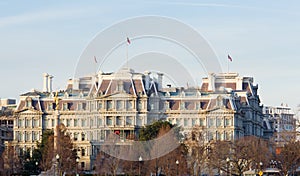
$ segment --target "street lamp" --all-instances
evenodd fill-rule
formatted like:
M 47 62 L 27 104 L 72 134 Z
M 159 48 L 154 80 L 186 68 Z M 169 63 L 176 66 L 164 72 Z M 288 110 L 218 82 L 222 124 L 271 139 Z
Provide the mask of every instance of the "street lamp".
M 176 162 L 175 162 L 177 166 L 177 176 L 179 175 L 178 169 L 179 167 L 179 161 L 177 159 Z
M 79 158 L 76 158 L 76 176 L 80 175 L 78 173 L 78 168 Z
M 38 162 L 37 161 L 35 163 L 36 167 L 36 171 L 38 174 Z
M 262 168 L 263 164 L 261 161 L 259 164 L 260 166 L 260 170 Z
M 140 155 L 138 159 L 139 161 L 139 175 L 141 175 L 141 170 L 140 165 L 142 161 L 143 160 L 141 156 Z
M 227 165 L 227 176 L 229 176 L 229 168 L 230 158 L 227 157 L 226 159 Z
M 59 170 L 59 158 L 60 158 L 59 154 L 56 154 L 55 159 L 56 157 L 57 165 L 57 169 L 58 175 L 60 175 Z M 56 172 L 56 171 L 55 170 L 55 172 Z M 56 174 L 55 173 L 55 175 L 56 175 Z

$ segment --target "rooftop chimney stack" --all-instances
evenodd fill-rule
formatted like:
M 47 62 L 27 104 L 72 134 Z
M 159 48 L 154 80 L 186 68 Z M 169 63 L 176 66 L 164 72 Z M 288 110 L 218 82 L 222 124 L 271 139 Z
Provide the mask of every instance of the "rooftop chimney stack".
M 157 73 L 158 77 L 158 90 L 161 91 L 162 89 L 163 75 L 163 73 Z
M 48 92 L 52 92 L 52 80 L 53 76 L 51 75 L 49 75 L 48 78 Z
M 48 73 L 44 73 L 43 76 L 43 92 L 48 92 L 48 77 L 49 77 Z
M 151 72 L 147 71 L 144 72 L 145 78 L 145 89 L 148 90 L 149 90 L 150 86 L 150 76 Z
M 215 91 L 215 74 L 213 73 L 209 73 L 208 76 L 208 90 L 211 91 Z

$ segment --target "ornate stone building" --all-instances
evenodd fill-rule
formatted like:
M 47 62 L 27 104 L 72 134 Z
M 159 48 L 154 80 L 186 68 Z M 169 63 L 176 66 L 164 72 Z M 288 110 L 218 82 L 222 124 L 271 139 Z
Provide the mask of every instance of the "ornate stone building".
M 208 78 L 203 78 L 203 82 L 200 88 L 187 88 L 189 89 L 168 88 L 164 89 L 164 94 L 163 98 L 166 109 L 165 113 L 167 118 L 171 123 L 181 125 L 188 131 L 194 126 L 197 125 L 206 130 L 206 141 L 217 140 L 232 140 L 251 135 L 262 137 L 263 135 L 263 123 L 262 108 L 257 91 L 258 86 L 253 84 L 253 78 L 247 77 L 241 77 L 236 73 L 223 73 L 221 74 L 209 74 Z
M 75 79 L 68 80 L 66 89 L 54 93 L 51 88 L 53 76 L 44 73 L 44 86 L 42 92 L 34 90 L 20 96 L 20 101 L 15 112 L 13 145 L 20 152 L 27 149 L 33 150 L 37 141 L 41 141 L 41 136 L 44 130 L 55 128 L 57 124 L 62 123 L 66 126 L 78 150 L 78 155 L 80 159 L 80 167 L 85 170 L 92 170 L 96 156 L 107 136 L 111 133 L 118 134 L 123 142 L 134 139 L 138 136 L 138 130 L 144 126 L 160 119 L 167 120 L 174 124 L 181 125 L 186 133 L 195 125 L 203 126 L 207 133 L 207 141 L 214 140 L 232 140 L 248 135 L 263 136 L 262 109 L 257 91 L 258 86 L 253 84 L 253 77 L 242 77 L 235 73 L 211 74 L 204 79 L 200 88 L 162 88 L 163 74 L 137 73 L 130 69 L 124 68 L 115 73 L 104 73 L 100 72 L 96 75 Z M 54 103 L 54 99 L 60 100 Z
M 277 145 L 278 147 L 282 147 L 286 142 L 292 139 L 295 139 L 297 134 L 296 133 L 296 123 L 295 114 L 292 110 L 291 107 L 285 106 L 282 103 L 281 106 L 264 106 L 263 112 L 265 117 L 265 120 L 269 123 L 270 127 L 269 128 L 273 129 L 275 135 L 273 137 L 274 141 Z
M 13 143 L 17 151 L 21 152 L 28 149 L 32 151 L 36 145 L 36 141 L 41 141 L 41 136 L 44 130 L 49 129 L 54 129 L 58 123 L 62 123 L 67 127 L 68 131 L 79 150 L 78 155 L 80 158 L 80 168 L 86 170 L 91 170 L 96 156 L 99 151 L 101 144 L 110 133 L 114 133 L 120 135 L 121 140 L 125 141 L 136 137 L 139 128 L 161 118 L 158 108 L 159 101 L 157 83 L 147 74 L 136 73 L 132 70 L 128 69 L 123 69 L 116 73 L 100 73 L 96 76 L 90 76 L 74 80 L 69 80 L 66 89 L 56 93 L 51 91 L 52 77 L 47 74 L 44 75 L 44 92 L 40 92 L 35 90 L 21 95 L 19 104 L 16 110 L 16 116 L 14 126 L 14 139 Z M 54 103 L 54 98 L 60 99 L 58 104 Z

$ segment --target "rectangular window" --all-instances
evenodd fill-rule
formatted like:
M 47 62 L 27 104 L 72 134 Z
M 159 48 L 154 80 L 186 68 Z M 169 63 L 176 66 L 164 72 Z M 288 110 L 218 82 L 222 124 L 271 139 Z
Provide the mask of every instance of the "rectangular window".
M 68 110 L 68 103 L 63 103 L 63 110 Z
M 97 124 L 98 126 L 102 126 L 102 118 L 98 118 Z
M 48 103 L 48 108 L 49 112 L 51 110 L 53 110 L 53 103 Z
M 78 119 L 74 119 L 74 127 L 77 127 L 78 125 Z
M 186 109 L 185 106 L 185 102 L 181 102 L 180 105 L 180 109 L 182 110 Z
M 126 125 L 133 125 L 133 122 L 132 117 L 127 117 L 126 120 Z
M 45 127 L 48 127 L 49 123 L 49 122 L 46 118 L 45 123 Z
M 29 123 L 29 120 L 27 119 L 25 119 L 25 128 L 28 127 Z
M 196 119 L 193 118 L 192 121 L 192 126 L 195 126 L 196 124 Z
M 199 110 L 200 108 L 200 103 L 197 102 L 196 105 L 196 110 Z
M 94 111 L 94 105 L 95 107 L 94 103 L 91 103 L 91 105 L 90 110 L 93 111 Z
M 74 141 L 77 141 L 78 139 L 78 133 L 74 133 Z
M 102 102 L 99 102 L 98 105 L 98 109 L 102 109 Z
M 94 126 L 94 120 L 92 118 L 90 121 L 90 126 Z
M 38 133 L 36 132 L 34 132 L 33 136 L 33 140 L 36 140 L 34 141 L 38 140 Z
M 84 141 L 85 141 L 85 133 L 81 133 L 81 140 Z
M 141 100 L 140 102 L 139 100 L 138 105 L 139 110 L 142 110 L 143 108 L 143 104 Z
M 70 127 L 70 121 L 72 120 L 68 119 L 66 120 L 67 122 L 66 126 L 69 127 Z
M 104 130 L 103 132 L 101 129 L 100 135 L 100 139 L 103 140 L 104 140 L 105 136 Z
M 219 132 L 216 133 L 216 138 L 217 140 L 221 140 L 221 133 Z
M 79 111 L 82 110 L 82 103 L 78 103 L 77 107 L 77 111 L 78 109 Z
M 208 123 L 209 127 L 215 126 L 215 118 L 213 117 L 209 118 L 208 119 Z
M 110 100 L 108 100 L 107 103 L 107 110 L 109 110 L 113 109 L 112 101 Z
M 81 149 L 81 156 L 85 156 L 86 152 L 85 154 L 85 149 Z
M 55 127 L 55 121 L 56 120 L 52 119 L 51 120 L 52 127 Z
M 204 120 L 205 121 L 203 118 L 200 118 L 199 123 L 200 126 L 205 126 Z
M 21 127 L 22 127 L 22 119 L 19 119 L 18 122 L 18 126 Z
M 120 125 L 119 126 L 123 124 L 123 118 L 118 116 L 117 118 L 116 116 L 116 125 Z
M 123 101 L 119 100 L 117 100 L 117 110 L 122 110 L 123 108 Z
M 226 118 L 225 121 L 225 126 L 231 126 L 231 118 Z
M 110 125 L 109 126 L 113 125 L 113 121 L 112 117 L 107 117 L 106 121 L 106 125 Z
M 81 127 L 85 127 L 86 125 L 86 119 L 82 119 L 81 122 Z
M 34 119 L 34 124 L 33 122 L 34 127 L 39 127 L 39 119 Z
M 127 108 L 130 110 L 134 109 L 133 108 L 133 100 L 132 102 L 131 100 L 127 102 Z
M 188 119 L 184 119 L 184 126 L 188 126 Z
M 221 118 L 217 118 L 217 127 L 218 127 L 222 126 L 222 123 L 223 119 Z

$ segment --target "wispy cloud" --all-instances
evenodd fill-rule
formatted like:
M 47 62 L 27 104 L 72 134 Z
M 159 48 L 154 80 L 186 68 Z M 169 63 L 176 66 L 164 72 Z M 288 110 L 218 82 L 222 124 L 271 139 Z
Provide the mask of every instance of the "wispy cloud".
M 0 18 L 0 27 L 22 24 L 27 23 L 45 21 L 50 20 L 54 20 L 70 18 L 75 18 L 83 15 L 86 14 L 92 10 L 89 8 L 84 8 L 78 9 L 80 8 L 76 9 L 58 9 L 60 10 L 54 9 L 50 9 L 42 11 L 30 12 L 22 14 L 11 16 L 4 17 Z
M 206 7 L 218 7 L 233 8 L 246 9 L 250 10 L 265 11 L 279 13 L 283 13 L 291 15 L 300 15 L 300 13 L 296 11 L 290 11 L 279 9 L 274 9 L 261 7 L 245 5 L 231 4 L 212 3 L 207 3 L 183 2 L 177 1 L 179 2 L 171 2 L 155 1 L 151 1 L 153 2 L 148 2 L 154 4 L 168 5 L 185 6 L 189 6 Z

